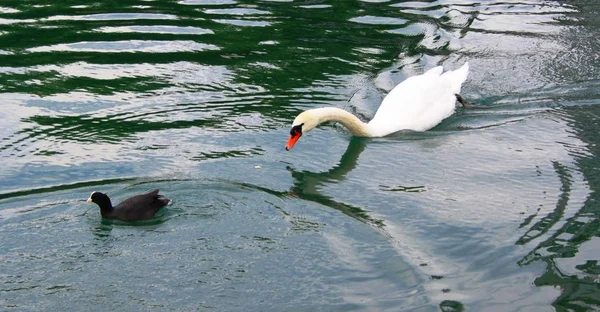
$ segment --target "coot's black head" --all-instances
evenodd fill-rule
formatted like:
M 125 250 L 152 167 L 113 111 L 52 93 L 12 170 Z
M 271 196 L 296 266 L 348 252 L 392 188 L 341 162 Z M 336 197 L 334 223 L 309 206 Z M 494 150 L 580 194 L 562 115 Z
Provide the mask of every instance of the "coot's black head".
M 93 192 L 87 200 L 88 204 L 92 202 L 96 204 L 102 209 L 110 209 L 113 207 L 109 198 L 106 194 L 99 192 Z

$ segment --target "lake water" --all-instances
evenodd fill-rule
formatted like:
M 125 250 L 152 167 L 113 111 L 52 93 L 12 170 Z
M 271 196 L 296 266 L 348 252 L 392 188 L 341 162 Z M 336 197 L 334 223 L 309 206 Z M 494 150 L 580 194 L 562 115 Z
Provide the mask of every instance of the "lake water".
M 87 1 L 2 0 L 0 12 L 0 310 L 44 311 L 191 311 L 587 311 L 600 310 L 600 38 L 600 5 L 594 0 L 552 1 L 532 0 L 478 1 L 468 0 L 402 1 L 392 0 L 330 1 L 155 0 Z M 461 94 L 483 108 L 462 109 L 433 129 L 423 133 L 400 133 L 377 139 L 352 138 L 340 125 L 324 125 L 304 136 L 292 151 L 284 151 L 292 120 L 302 110 L 324 106 L 341 107 L 369 120 L 388 91 L 406 78 L 438 65 L 454 70 L 467 61 L 472 69 Z M 107 192 L 115 202 L 157 188 L 174 203 L 152 221 L 130 224 L 101 220 L 97 206 L 84 203 L 92 191 Z

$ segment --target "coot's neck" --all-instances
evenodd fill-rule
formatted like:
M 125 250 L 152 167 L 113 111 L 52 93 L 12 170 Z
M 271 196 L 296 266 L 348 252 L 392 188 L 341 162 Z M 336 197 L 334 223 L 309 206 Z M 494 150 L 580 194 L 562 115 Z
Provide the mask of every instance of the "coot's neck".
M 113 207 L 111 202 L 108 196 L 103 196 L 103 197 L 97 200 L 96 203 L 100 208 L 101 210 L 101 214 L 103 215 L 109 213 L 113 211 Z

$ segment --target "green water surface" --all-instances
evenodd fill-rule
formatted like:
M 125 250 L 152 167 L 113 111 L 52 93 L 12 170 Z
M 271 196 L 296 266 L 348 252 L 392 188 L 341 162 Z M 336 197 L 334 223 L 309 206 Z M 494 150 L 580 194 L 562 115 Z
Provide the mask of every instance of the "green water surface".
M 591 311 L 600 310 L 600 31 L 600 5 L 591 0 L 556 1 L 538 0 L 473 1 L 469 0 L 405 1 L 398 0 L 328 1 L 163 0 L 85 1 L 4 0 L 0 2 L 0 311 Z M 348 110 L 368 121 L 387 92 L 403 80 L 438 65 L 455 70 L 468 60 L 471 70 L 461 94 L 481 108 L 461 109 L 428 133 L 400 133 L 377 139 L 352 138 L 340 125 L 324 125 L 303 136 L 292 152 L 284 150 L 292 120 L 302 110 L 330 105 Z M 115 202 L 157 188 L 174 202 L 151 221 L 129 224 L 101 220 L 98 208 L 84 203 L 92 191 L 107 192 Z

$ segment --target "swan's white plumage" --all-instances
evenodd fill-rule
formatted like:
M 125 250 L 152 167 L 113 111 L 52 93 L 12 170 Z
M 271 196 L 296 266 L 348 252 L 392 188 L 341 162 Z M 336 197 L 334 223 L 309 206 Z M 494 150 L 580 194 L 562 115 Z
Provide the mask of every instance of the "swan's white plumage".
M 372 120 L 367 125 L 350 113 L 339 108 L 329 107 L 313 109 L 303 112 L 296 117 L 293 123 L 291 136 L 286 146 L 288 150 L 292 148 L 302 133 L 306 133 L 321 123 L 328 121 L 341 122 L 354 136 L 375 137 L 381 137 L 402 130 L 424 131 L 432 128 L 454 113 L 456 100 L 456 94 L 460 93 L 462 85 L 467 78 L 469 71 L 469 66 L 466 62 L 462 67 L 456 70 L 444 72 L 441 66 L 433 68 L 421 75 L 410 77 L 405 80 L 392 89 L 384 99 Z M 296 132 L 292 130 L 300 126 L 300 131 Z
M 443 73 L 443 68 L 439 66 L 431 69 L 424 74 L 408 78 L 391 90 L 382 102 L 374 117 L 368 124 L 369 132 L 375 137 L 384 136 L 402 130 L 426 131 L 454 113 L 456 100 L 455 94 L 460 94 L 462 84 L 466 79 L 470 70 L 467 62 L 460 69 Z

